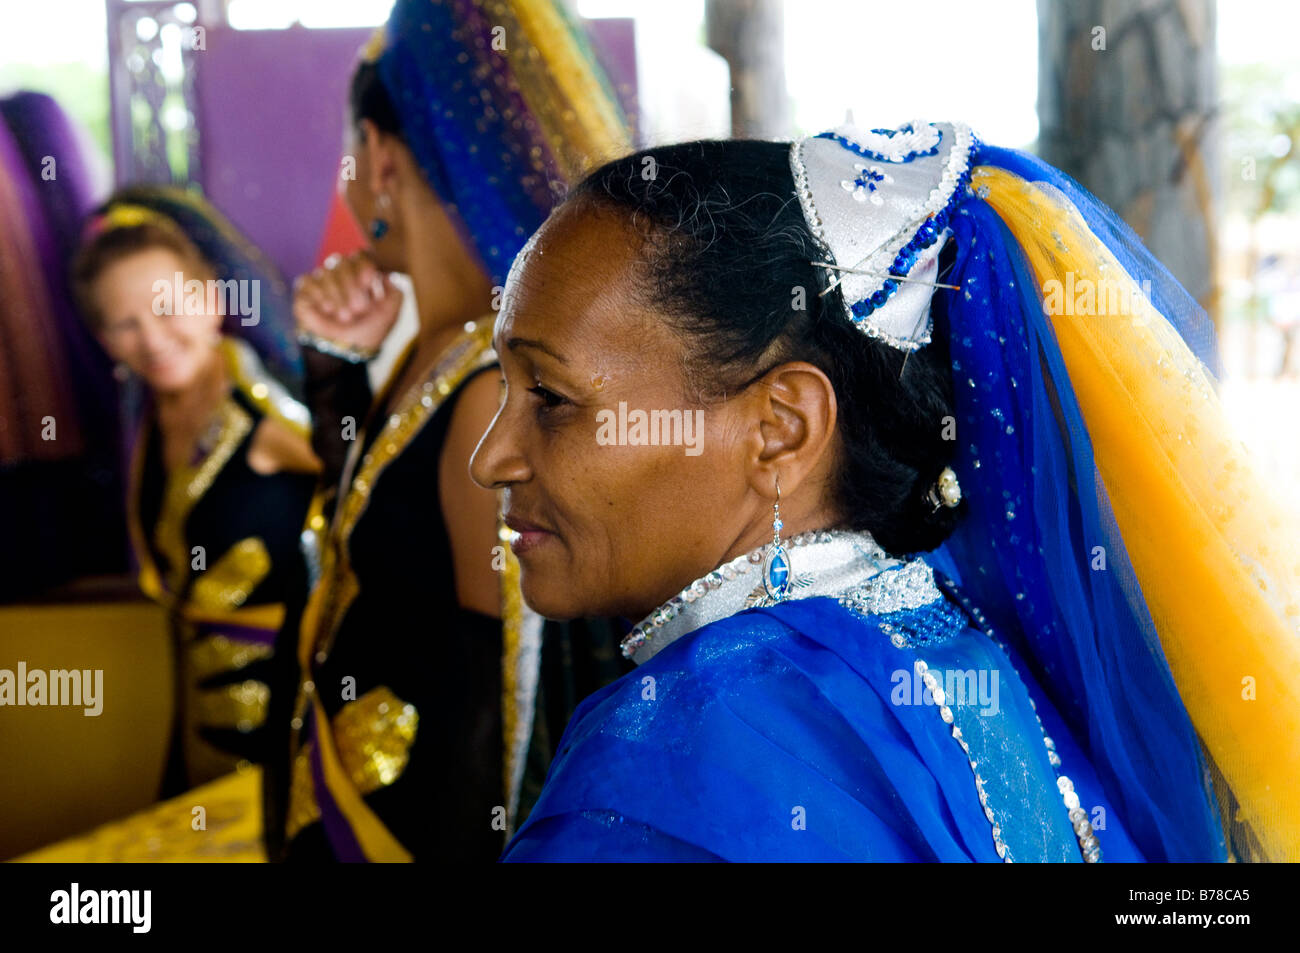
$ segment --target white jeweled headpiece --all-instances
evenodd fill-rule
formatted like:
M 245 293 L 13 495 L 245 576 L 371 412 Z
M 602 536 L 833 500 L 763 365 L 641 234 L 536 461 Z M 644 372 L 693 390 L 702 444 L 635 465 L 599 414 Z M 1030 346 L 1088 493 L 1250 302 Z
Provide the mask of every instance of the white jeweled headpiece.
M 937 285 L 938 258 L 947 234 L 948 215 L 969 184 L 969 168 L 976 141 L 966 124 L 912 122 L 894 130 L 861 130 L 849 122 L 835 130 L 793 143 L 790 160 L 804 217 L 828 257 L 817 264 L 827 269 L 831 287 L 840 286 L 848 319 L 866 333 L 904 351 L 914 351 L 930 341 L 930 300 Z

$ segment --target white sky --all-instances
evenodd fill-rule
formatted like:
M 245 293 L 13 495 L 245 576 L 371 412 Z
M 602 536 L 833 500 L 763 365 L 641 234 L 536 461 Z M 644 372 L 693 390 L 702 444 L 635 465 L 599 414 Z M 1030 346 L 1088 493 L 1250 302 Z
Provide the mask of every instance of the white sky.
M 906 5 L 855 0 L 800 0 L 786 4 L 786 73 L 795 124 L 801 132 L 813 132 L 839 124 L 850 108 L 859 124 L 891 127 L 913 118 L 966 120 L 988 141 L 1024 146 L 1036 137 L 1037 26 L 1034 0 L 984 0 L 977 16 L 970 0 L 926 0 L 916 6 L 924 15 L 909 19 Z M 587 17 L 632 16 L 652 18 L 660 55 L 671 59 L 673 43 L 692 44 L 703 36 L 704 0 L 578 0 L 578 11 Z M 978 87 L 969 80 L 976 73 L 982 78 Z

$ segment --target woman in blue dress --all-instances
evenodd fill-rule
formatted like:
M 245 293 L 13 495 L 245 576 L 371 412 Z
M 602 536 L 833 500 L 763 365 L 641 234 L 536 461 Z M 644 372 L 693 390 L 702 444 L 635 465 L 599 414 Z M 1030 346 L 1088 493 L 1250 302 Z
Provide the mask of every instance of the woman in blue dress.
M 1241 671 L 1289 699 L 1300 665 L 1295 637 L 1300 560 L 1223 423 L 1209 375 L 1214 356 L 1204 314 L 1116 219 L 1071 180 L 1029 156 L 981 145 L 963 125 L 914 123 L 896 130 L 845 128 L 794 143 L 700 142 L 649 150 L 606 165 L 576 189 L 515 260 L 494 337 L 508 394 L 470 464 L 476 482 L 503 491 L 526 602 L 547 618 L 606 615 L 634 620 L 622 648 L 640 668 L 585 700 L 569 724 L 539 800 L 504 860 L 1150 861 L 1296 858 L 1300 827 L 1283 793 L 1298 774 L 1292 708 L 1241 705 Z M 1093 282 L 1093 309 L 1112 280 L 1119 306 L 1087 312 L 1078 281 Z M 1254 638 L 1223 639 L 1226 625 Z

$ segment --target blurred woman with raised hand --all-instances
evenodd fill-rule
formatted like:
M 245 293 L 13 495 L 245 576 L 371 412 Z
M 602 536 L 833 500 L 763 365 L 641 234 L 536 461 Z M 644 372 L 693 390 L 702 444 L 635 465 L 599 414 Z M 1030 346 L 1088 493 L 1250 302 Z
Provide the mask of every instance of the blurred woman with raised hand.
M 501 544 L 497 496 L 474 485 L 466 471 L 473 448 L 498 407 L 499 392 L 490 342 L 495 295 L 516 252 L 579 173 L 627 148 L 625 123 L 581 32 L 550 0 L 443 4 L 398 0 L 387 24 L 366 49 L 351 83 L 351 154 L 357 175 L 346 180 L 345 199 L 370 239 L 366 252 L 338 260 L 298 281 L 294 304 L 304 343 L 316 446 L 327 467 L 319 509 L 311 521 L 320 545 L 320 574 L 304 615 L 300 640 L 301 689 L 287 720 L 285 770 L 269 778 L 267 831 L 272 857 L 351 860 L 496 859 L 516 810 L 533 726 L 538 676 L 540 619 L 525 619 L 517 589 L 517 568 Z M 379 393 L 371 396 L 366 366 L 396 321 L 402 295 L 387 276 L 394 270 L 411 276 L 420 328 Z
M 1030 156 L 979 144 L 964 125 L 913 123 L 896 130 L 845 128 L 790 144 L 705 141 L 650 150 L 609 163 L 578 186 L 515 262 L 495 333 L 508 395 L 470 465 L 475 480 L 504 494 L 527 603 L 549 618 L 610 614 L 638 620 L 622 646 L 639 669 L 588 698 L 573 716 L 538 803 L 506 851 L 506 860 L 747 860 L 1030 861 L 1300 859 L 1300 812 L 1287 792 L 1297 772 L 1295 704 L 1242 705 L 1235 673 L 1250 673 L 1275 698 L 1293 699 L 1300 671 L 1298 547 L 1227 427 L 1201 360 L 1206 316 L 1114 217 L 1068 178 Z M 1076 318 L 1059 303 L 1063 279 L 1118 282 L 1132 313 Z M 689 448 L 652 422 L 679 415 L 699 425 Z M 1132 275 L 1155 282 L 1144 295 Z

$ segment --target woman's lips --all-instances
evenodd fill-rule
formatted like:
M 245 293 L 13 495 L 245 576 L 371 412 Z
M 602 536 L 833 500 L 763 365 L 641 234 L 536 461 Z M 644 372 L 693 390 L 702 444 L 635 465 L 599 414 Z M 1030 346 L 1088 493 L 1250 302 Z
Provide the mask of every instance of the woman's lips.
M 526 521 L 508 515 L 504 520 L 505 525 L 512 531 L 510 542 L 511 547 L 516 556 L 521 556 L 533 550 L 553 538 L 555 534 Z
M 554 535 L 544 531 L 530 531 L 528 532 L 514 532 L 510 538 L 510 545 L 516 556 L 522 556 L 533 551 L 537 547 L 543 544 Z
M 181 364 L 179 352 L 170 351 L 162 354 L 149 356 L 146 360 L 146 373 L 152 377 L 165 377 L 177 371 Z

